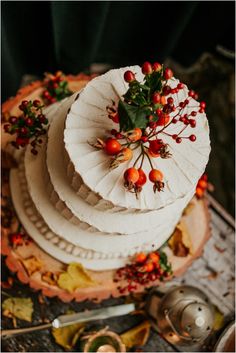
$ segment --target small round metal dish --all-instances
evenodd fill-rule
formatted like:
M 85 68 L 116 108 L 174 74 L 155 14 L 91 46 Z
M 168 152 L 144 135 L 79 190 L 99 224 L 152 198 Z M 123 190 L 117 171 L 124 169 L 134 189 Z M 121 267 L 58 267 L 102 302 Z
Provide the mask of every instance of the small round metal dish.
M 235 352 L 235 322 L 231 322 L 226 328 L 221 335 L 219 339 L 216 344 L 215 349 L 214 347 L 214 352 Z

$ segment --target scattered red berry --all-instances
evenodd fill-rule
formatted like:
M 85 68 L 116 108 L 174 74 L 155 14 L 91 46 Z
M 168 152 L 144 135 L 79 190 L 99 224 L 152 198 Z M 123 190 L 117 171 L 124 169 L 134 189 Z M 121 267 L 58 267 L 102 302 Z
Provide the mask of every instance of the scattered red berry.
M 131 71 L 126 71 L 124 74 L 124 80 L 129 83 L 134 81 L 135 80 L 135 76 L 133 72 Z
M 196 141 L 196 136 L 192 134 L 192 135 L 189 136 L 189 140 L 192 142 Z
M 142 73 L 145 75 L 151 74 L 153 71 L 152 66 L 150 62 L 144 62 L 142 66 Z
M 203 100 L 201 103 L 200 101 L 200 108 L 205 109 L 206 108 L 206 104 Z
M 156 104 L 160 103 L 161 97 L 161 95 L 157 92 L 155 92 L 152 97 L 152 101 L 155 105 Z
M 144 271 L 150 273 L 148 272 L 152 272 L 154 268 L 154 266 L 152 262 L 148 262 L 148 263 L 144 265 Z
M 142 136 L 141 139 L 143 143 L 144 141 L 144 143 L 148 141 L 148 137 L 146 136 Z
M 178 144 L 182 142 L 182 139 L 179 137 L 176 138 L 176 143 L 178 143 Z
M 41 104 L 42 103 L 38 100 L 34 100 L 33 103 L 34 107 L 39 107 Z
M 182 83 L 178 83 L 177 88 L 179 89 L 183 89 L 184 88 L 184 84 Z
M 171 92 L 171 87 L 167 85 L 165 86 L 164 86 L 162 90 L 162 94 L 165 96 L 169 95 Z
M 194 119 L 189 119 L 190 125 L 193 129 L 196 125 L 196 120 Z
M 166 68 L 164 71 L 164 78 L 167 80 L 173 77 L 173 72 L 170 68 Z
M 16 116 L 12 116 L 9 118 L 9 122 L 13 125 L 17 123 L 18 119 Z
M 190 96 L 188 97 L 193 97 L 195 93 L 193 90 L 189 90 L 188 94 Z
M 167 99 L 167 103 L 171 105 L 174 103 L 174 99 L 172 97 L 168 97 Z
M 158 62 L 155 62 L 152 66 L 153 71 L 156 72 L 160 71 L 162 69 L 162 65 Z

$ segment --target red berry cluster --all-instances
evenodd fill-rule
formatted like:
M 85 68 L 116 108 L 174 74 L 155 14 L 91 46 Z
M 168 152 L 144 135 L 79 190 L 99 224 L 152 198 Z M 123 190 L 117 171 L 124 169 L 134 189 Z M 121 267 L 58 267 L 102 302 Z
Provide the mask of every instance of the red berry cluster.
M 23 112 L 19 117 L 15 116 L 10 116 L 8 123 L 4 124 L 4 131 L 12 135 L 16 134 L 16 139 L 10 143 L 16 148 L 19 149 L 20 147 L 24 147 L 30 143 L 32 147 L 31 152 L 35 155 L 38 153 L 36 148 L 42 143 L 41 135 L 42 137 L 46 132 L 45 126 L 49 123 L 45 115 L 43 114 L 42 109 L 44 105 L 38 100 L 30 101 L 25 100 L 20 103 L 19 109 Z
M 61 100 L 71 95 L 72 93 L 68 88 L 68 83 L 65 79 L 63 73 L 59 71 L 54 75 L 50 73 L 46 73 L 45 76 L 44 83 L 43 83 L 45 88 L 42 94 L 42 98 L 45 104 L 49 105 L 56 102 Z
M 201 178 L 199 179 L 196 189 L 196 195 L 198 198 L 202 198 L 203 197 L 205 193 L 208 188 L 209 184 L 208 183 L 208 178 L 207 174 L 203 174 Z
M 133 263 L 129 264 L 124 267 L 117 270 L 116 275 L 114 281 L 117 282 L 124 280 L 128 283 L 124 287 L 118 286 L 120 293 L 131 292 L 137 289 L 137 285 L 142 285 L 146 286 L 157 280 L 162 280 L 172 274 L 171 266 L 168 262 L 167 257 L 165 253 L 161 251 L 155 251 L 148 254 L 143 253 L 139 253 L 136 257 Z
M 98 139 L 100 143 L 92 144 L 95 147 L 104 149 L 108 155 L 113 156 L 109 167 L 112 169 L 118 167 L 121 163 L 133 159 L 133 150 L 139 147 L 140 152 L 132 167 L 126 170 L 124 174 L 124 185 L 129 191 L 134 192 L 137 196 L 148 179 L 142 168 L 144 157 L 148 158 L 151 169 L 149 173 L 149 180 L 154 184 L 153 188 L 154 192 L 163 190 L 164 186 L 162 171 L 153 168 L 152 162 L 152 158 L 168 158 L 171 156 L 168 150 L 168 144 L 158 137 L 160 133 L 170 136 L 179 145 L 185 138 L 194 143 L 197 139 L 195 134 L 184 135 L 184 131 L 189 128 L 193 130 L 196 126 L 196 117 L 198 113 L 204 113 L 206 106 L 205 102 L 201 102 L 200 105 L 194 105 L 195 100 L 198 99 L 198 95 L 191 89 L 188 93 L 188 97 L 182 101 L 178 101 L 178 92 L 184 89 L 185 85 L 180 82 L 174 87 L 170 87 L 169 82 L 173 76 L 173 71 L 169 68 L 165 68 L 158 62 L 153 63 L 145 62 L 142 66 L 142 72 L 144 75 L 144 83 L 141 83 L 136 80 L 135 73 L 129 70 L 124 73 L 124 80 L 130 85 L 127 91 L 124 95 L 124 101 L 120 100 L 117 108 L 114 101 L 107 108 L 108 118 L 119 125 L 119 129 L 111 129 L 111 137 L 104 142 Z M 170 124 L 178 124 L 180 128 L 179 132 L 174 134 L 167 133 L 167 129 Z M 184 112 L 185 108 L 191 104 L 192 110 L 188 114 Z
M 9 235 L 9 240 L 11 245 L 15 248 L 19 246 L 26 245 L 28 245 L 31 240 L 27 235 L 21 232 L 17 232 Z

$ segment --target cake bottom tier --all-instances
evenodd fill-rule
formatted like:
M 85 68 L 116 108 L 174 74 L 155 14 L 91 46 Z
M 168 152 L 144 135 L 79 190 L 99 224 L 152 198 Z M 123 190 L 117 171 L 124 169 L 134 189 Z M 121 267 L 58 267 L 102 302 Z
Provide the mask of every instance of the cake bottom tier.
M 51 203 L 49 195 L 44 187 L 38 187 L 38 199 L 43 207 L 43 215 L 38 211 L 37 198 L 34 203 L 30 196 L 27 183 L 24 172 L 24 164 L 21 159 L 18 169 L 11 169 L 10 182 L 13 202 L 18 215 L 22 223 L 26 230 L 39 246 L 52 256 L 57 259 L 65 263 L 78 262 L 82 264 L 85 268 L 97 271 L 121 268 L 129 261 L 131 256 L 141 251 L 150 251 L 157 248 L 156 243 L 159 239 L 146 242 L 143 238 L 141 246 L 134 245 L 134 235 L 114 236 L 103 235 L 102 232 L 100 235 L 92 233 L 88 234 L 80 230 L 77 238 L 72 243 L 70 230 L 76 226 L 67 221 Z M 63 233 L 63 237 L 52 230 L 48 223 L 57 225 L 57 230 L 59 224 Z M 169 228 L 165 226 L 165 232 L 167 233 L 166 240 L 174 230 L 171 224 Z M 80 246 L 80 240 L 87 247 Z M 102 251 L 96 250 L 100 247 Z M 48 222 L 45 222 L 45 216 Z
M 75 300 L 80 302 L 86 300 L 90 300 L 98 302 L 110 297 L 117 297 L 128 294 L 130 292 L 120 292 L 119 285 L 125 285 L 125 283 L 119 281 L 118 283 L 114 281 L 116 270 L 99 271 L 87 270 L 88 275 L 98 284 L 82 288 L 78 288 L 73 291 L 69 291 L 61 288 L 56 282 L 53 283 L 45 282 L 43 274 L 48 273 L 56 275 L 66 270 L 66 265 L 63 263 L 66 256 L 64 250 L 59 254 L 57 259 L 49 254 L 50 250 L 54 246 L 44 238 L 38 230 L 41 221 L 40 217 L 35 225 L 36 217 L 33 221 L 29 219 L 29 215 L 25 211 L 24 203 L 33 206 L 30 202 L 22 197 L 19 179 L 17 173 L 17 169 L 11 172 L 11 188 L 14 187 L 12 194 L 13 201 L 20 220 L 30 236 L 33 240 L 21 246 L 13 247 L 9 241 L 9 235 L 17 230 L 19 222 L 16 218 L 9 228 L 3 229 L 2 236 L 2 245 L 1 250 L 2 254 L 6 256 L 6 263 L 8 267 L 12 272 L 16 272 L 18 277 L 21 282 L 26 283 L 35 290 L 41 290 L 44 295 L 52 297 L 57 296 L 64 301 L 68 301 Z M 163 250 L 167 255 L 169 261 L 172 266 L 173 276 L 178 276 L 184 273 L 195 259 L 200 256 L 206 241 L 210 238 L 209 213 L 205 199 L 199 200 L 195 198 L 191 201 L 192 205 L 190 211 L 184 214 L 181 219 L 186 225 L 189 231 L 192 244 L 192 253 L 184 257 L 178 257 L 174 255 L 169 247 L 165 246 Z M 23 265 L 25 260 L 33 258 L 32 256 L 39 260 L 42 267 L 33 271 L 28 272 L 27 268 Z M 146 287 L 161 285 L 161 281 L 157 280 L 147 285 Z M 140 292 L 144 291 L 144 286 L 138 285 L 134 292 Z M 35 216 L 33 207 L 31 218 Z M 76 261 L 81 261 L 77 257 Z

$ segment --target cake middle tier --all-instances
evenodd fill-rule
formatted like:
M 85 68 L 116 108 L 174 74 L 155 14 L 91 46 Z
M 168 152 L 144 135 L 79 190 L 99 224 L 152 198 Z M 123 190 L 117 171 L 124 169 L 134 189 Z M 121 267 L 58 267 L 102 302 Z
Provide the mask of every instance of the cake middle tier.
M 25 174 L 27 182 L 29 194 L 37 210 L 48 226 L 55 234 L 76 246 L 86 249 L 93 250 L 96 252 L 101 252 L 107 254 L 112 254 L 116 257 L 121 257 L 130 256 L 142 251 L 149 251 L 153 249 L 162 246 L 172 233 L 179 218 L 174 219 L 173 222 L 169 222 L 149 231 L 123 235 L 105 233 L 94 229 L 85 228 L 88 224 L 81 222 L 81 225 L 76 225 L 66 219 L 50 200 L 50 194 L 47 187 L 44 174 L 47 173 L 45 160 L 46 144 L 45 138 L 36 158 L 31 154 L 29 149 L 26 150 L 24 163 L 25 167 Z M 84 202 L 87 208 L 88 205 Z
M 66 219 L 71 221 L 79 226 L 84 222 L 83 229 L 89 229 L 93 231 L 97 230 L 107 233 L 116 235 L 123 234 L 132 234 L 137 238 L 139 233 L 141 237 L 147 236 L 149 240 L 154 232 L 156 234 L 158 227 L 171 226 L 175 226 L 181 216 L 182 212 L 194 194 L 195 188 L 183 198 L 178 199 L 173 203 L 165 207 L 158 210 L 141 213 L 133 209 L 126 212 L 117 212 L 110 210 L 101 210 L 89 204 L 76 193 L 69 183 L 63 157 L 64 153 L 63 136 L 65 117 L 72 101 L 68 100 L 61 105 L 56 113 L 54 119 L 48 112 L 48 117 L 51 122 L 48 134 L 47 157 L 47 167 L 50 178 L 49 184 L 51 184 L 50 190 L 52 202 Z M 159 233 L 160 241 L 165 242 L 166 236 Z

